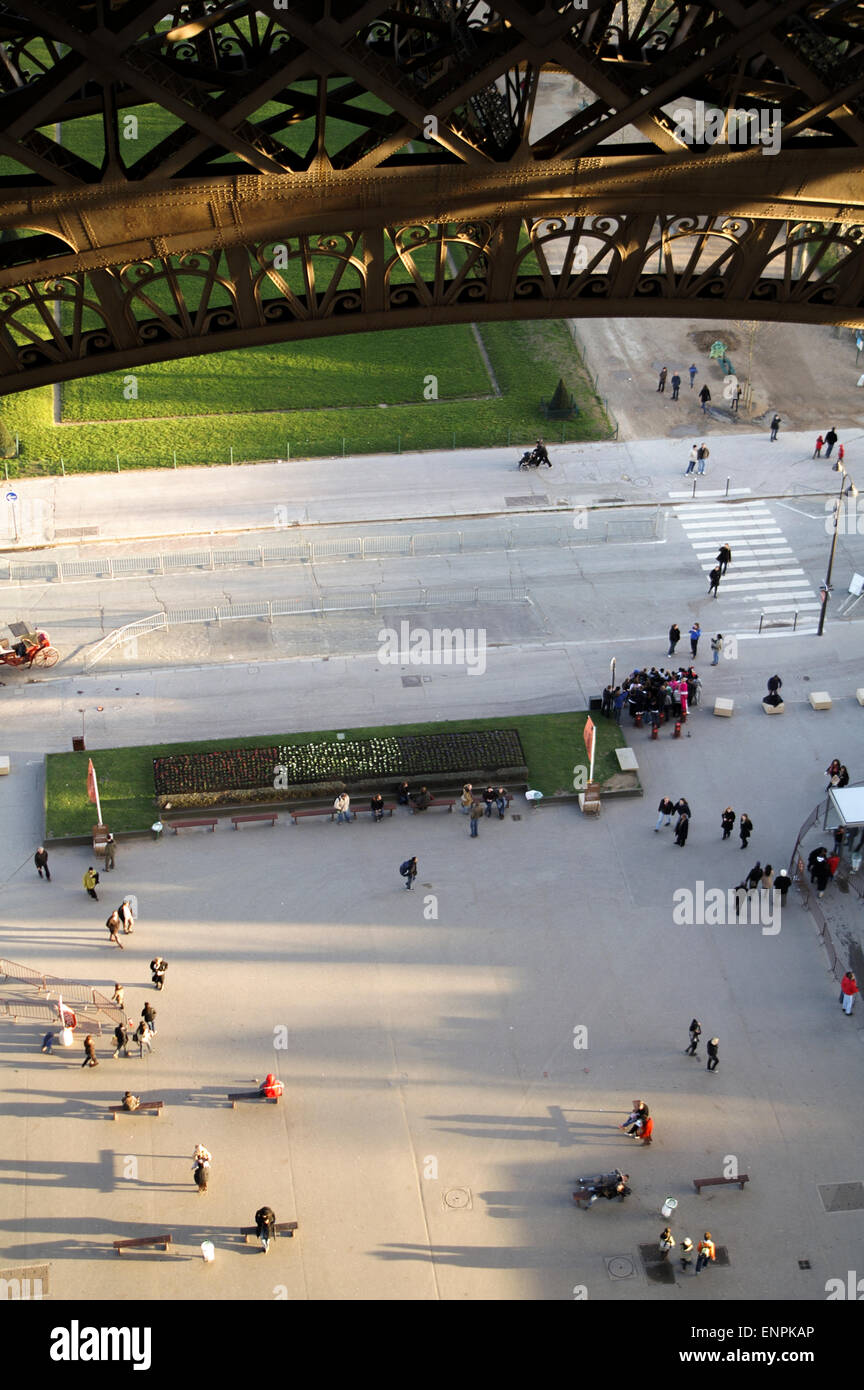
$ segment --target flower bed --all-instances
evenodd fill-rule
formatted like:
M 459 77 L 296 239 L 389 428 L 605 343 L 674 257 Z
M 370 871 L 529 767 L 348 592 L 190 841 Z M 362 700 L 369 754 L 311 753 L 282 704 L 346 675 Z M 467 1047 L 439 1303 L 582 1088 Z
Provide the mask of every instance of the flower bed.
M 277 784 L 283 788 L 308 786 L 337 780 L 351 786 L 359 781 L 457 776 L 467 769 L 484 769 L 490 776 L 502 769 L 523 768 L 526 760 L 516 729 L 388 737 L 214 751 L 153 759 L 154 787 L 159 805 L 172 796 L 272 788 Z

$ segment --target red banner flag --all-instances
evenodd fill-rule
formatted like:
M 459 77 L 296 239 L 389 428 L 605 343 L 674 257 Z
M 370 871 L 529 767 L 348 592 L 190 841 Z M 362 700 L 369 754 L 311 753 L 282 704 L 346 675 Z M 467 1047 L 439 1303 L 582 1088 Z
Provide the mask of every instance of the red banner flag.
M 92 759 L 88 759 L 87 786 L 88 797 L 92 803 L 97 803 L 96 773 L 93 766 Z
M 583 734 L 586 750 L 590 760 L 593 756 L 594 743 L 595 735 L 595 725 L 589 716 L 585 724 Z

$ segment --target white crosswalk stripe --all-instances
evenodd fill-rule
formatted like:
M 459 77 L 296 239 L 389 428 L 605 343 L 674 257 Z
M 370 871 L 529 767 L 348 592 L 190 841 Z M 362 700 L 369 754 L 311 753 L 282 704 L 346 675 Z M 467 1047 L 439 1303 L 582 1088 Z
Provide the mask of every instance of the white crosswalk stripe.
M 735 501 L 732 505 L 704 500 L 712 495 L 706 492 L 700 493 L 700 500 L 678 501 L 684 493 L 670 492 L 674 512 L 694 550 L 701 570 L 707 575 L 714 567 L 719 547 L 726 542 L 732 550 L 732 563 L 721 582 L 716 603 L 728 612 L 726 621 L 735 621 L 735 608 L 749 626 L 751 614 L 809 613 L 821 607 L 819 599 L 767 503 L 758 499 Z

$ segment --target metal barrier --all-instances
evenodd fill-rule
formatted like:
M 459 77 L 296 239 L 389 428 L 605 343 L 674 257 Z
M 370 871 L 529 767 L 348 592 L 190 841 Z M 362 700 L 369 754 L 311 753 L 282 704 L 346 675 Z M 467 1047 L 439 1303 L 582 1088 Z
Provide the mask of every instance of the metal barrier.
M 764 611 L 760 615 L 759 629 L 757 630 L 761 633 L 763 629 L 763 625 L 767 627 L 786 627 L 790 625 L 787 619 L 779 615 L 767 615 Z M 792 631 L 796 631 L 799 610 L 788 610 L 788 612 L 793 614 Z
M 77 560 L 30 563 L 6 562 L 0 569 L 0 582 L 82 582 L 198 570 L 211 572 L 223 569 L 309 563 L 330 559 L 379 559 L 394 555 L 429 555 L 557 546 L 572 547 L 601 543 L 630 543 L 663 538 L 667 513 L 659 506 L 651 511 L 640 509 L 636 515 L 623 515 L 578 508 L 579 524 L 555 522 L 521 530 L 511 525 L 461 530 L 297 540 L 278 545 L 133 556 L 116 556 Z
M 151 615 L 114 630 L 96 643 L 85 659 L 85 670 L 97 664 L 118 647 L 150 632 L 184 624 L 217 623 L 241 619 L 261 619 L 270 622 L 277 617 L 357 611 L 370 611 L 374 614 L 383 609 L 440 606 L 462 606 L 481 603 L 518 603 L 531 602 L 525 585 L 507 586 L 442 587 L 430 588 L 420 586 L 390 590 L 320 591 L 316 594 L 239 604 L 169 610 Z

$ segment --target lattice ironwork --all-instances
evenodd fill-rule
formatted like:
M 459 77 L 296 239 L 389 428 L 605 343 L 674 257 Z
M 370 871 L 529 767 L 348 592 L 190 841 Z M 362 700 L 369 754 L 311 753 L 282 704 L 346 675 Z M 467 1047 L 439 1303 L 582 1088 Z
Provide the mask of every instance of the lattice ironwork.
M 864 6 L 851 0 L 494 0 L 299 0 L 186 0 L 15 0 L 0 4 L 0 385 L 5 392 L 142 362 L 283 339 L 477 318 L 644 314 L 765 318 L 855 324 L 864 316 L 864 159 Z M 756 112 L 743 138 L 733 113 Z

